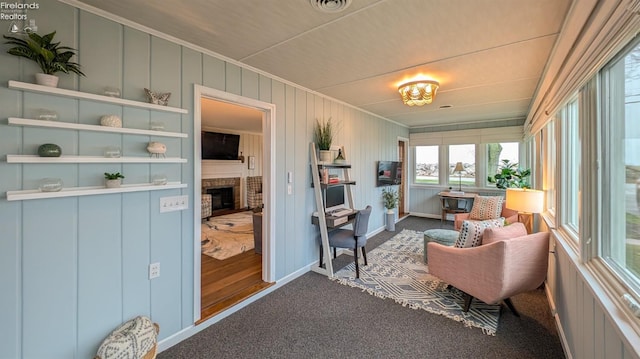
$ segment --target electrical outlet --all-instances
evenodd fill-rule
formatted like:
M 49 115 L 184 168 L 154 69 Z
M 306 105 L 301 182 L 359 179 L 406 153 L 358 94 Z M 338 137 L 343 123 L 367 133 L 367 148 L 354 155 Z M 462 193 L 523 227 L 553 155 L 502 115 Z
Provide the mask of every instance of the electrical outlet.
M 149 265 L 149 279 L 153 279 L 159 277 L 160 275 L 160 264 L 161 263 L 157 262 Z
M 178 211 L 183 210 L 188 208 L 188 195 L 181 195 L 183 196 L 178 196 L 164 197 L 160 198 L 160 212 L 162 213 L 174 211 Z

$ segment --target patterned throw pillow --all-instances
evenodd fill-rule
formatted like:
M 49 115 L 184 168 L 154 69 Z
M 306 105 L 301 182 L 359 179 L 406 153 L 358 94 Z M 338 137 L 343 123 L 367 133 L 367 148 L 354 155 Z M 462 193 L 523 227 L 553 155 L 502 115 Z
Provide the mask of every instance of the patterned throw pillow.
M 476 196 L 473 203 L 473 206 L 469 215 L 469 218 L 473 220 L 480 220 L 493 219 L 498 218 L 501 214 L 502 209 L 503 197 L 497 196 Z
M 463 221 L 458 238 L 454 246 L 458 248 L 466 248 L 475 247 L 481 244 L 483 233 L 486 228 L 494 228 L 503 227 L 505 218 L 501 217 L 500 218 L 481 221 Z

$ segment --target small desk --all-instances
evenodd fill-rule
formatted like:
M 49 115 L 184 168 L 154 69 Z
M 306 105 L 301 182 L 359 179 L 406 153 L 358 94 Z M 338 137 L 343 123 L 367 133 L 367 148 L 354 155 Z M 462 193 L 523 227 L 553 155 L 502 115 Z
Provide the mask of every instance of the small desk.
M 353 212 L 347 215 L 338 217 L 330 215 L 325 215 L 326 224 L 328 229 L 338 228 L 344 226 L 353 222 L 358 212 L 359 211 L 355 210 Z M 312 224 L 319 225 L 318 215 L 312 215 Z
M 466 192 L 462 194 L 458 194 L 449 192 L 442 192 L 438 193 L 439 197 L 440 197 L 442 214 L 441 215 L 441 222 L 445 222 L 447 213 L 466 213 L 470 212 L 472 204 L 474 199 L 477 195 L 477 193 L 472 193 Z

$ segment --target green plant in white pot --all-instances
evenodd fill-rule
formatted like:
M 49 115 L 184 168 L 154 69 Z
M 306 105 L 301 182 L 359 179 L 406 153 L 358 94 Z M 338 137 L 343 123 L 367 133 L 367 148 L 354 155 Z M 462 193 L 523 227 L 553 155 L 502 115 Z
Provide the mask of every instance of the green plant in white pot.
M 71 61 L 71 59 L 75 54 L 76 50 L 66 46 L 60 46 L 60 42 L 52 42 L 56 32 L 54 32 L 41 36 L 34 32 L 30 32 L 26 39 L 4 35 L 3 37 L 8 40 L 6 44 L 15 46 L 6 51 L 12 55 L 29 59 L 37 63 L 43 73 L 36 74 L 36 83 L 47 86 L 53 87 L 57 87 L 58 77 L 54 75 L 59 72 L 68 73 L 72 72 L 81 76 L 85 76 L 78 63 Z
M 386 215 L 387 219 L 386 228 L 389 231 L 395 231 L 395 214 L 394 209 L 397 207 L 399 199 L 399 195 L 396 189 L 392 187 L 385 187 L 382 192 L 383 205 L 387 210 Z
M 119 173 L 120 172 L 113 173 L 109 173 L 105 172 L 104 174 L 106 181 L 106 187 L 109 188 L 117 188 L 121 186 L 121 180 L 126 177 Z
M 325 122 L 317 119 L 314 128 L 314 141 L 319 150 L 320 154 L 320 160 L 323 162 L 332 162 L 333 158 L 332 158 L 330 149 L 334 136 L 334 129 L 332 125 L 331 118 L 330 118 Z

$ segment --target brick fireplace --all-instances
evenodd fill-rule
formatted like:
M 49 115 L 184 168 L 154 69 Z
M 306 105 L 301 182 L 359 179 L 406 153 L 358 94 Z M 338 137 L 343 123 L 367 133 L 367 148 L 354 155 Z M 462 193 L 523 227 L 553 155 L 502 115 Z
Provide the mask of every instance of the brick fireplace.
M 220 178 L 202 179 L 201 184 L 203 194 L 212 194 L 212 212 L 221 209 L 240 209 L 241 203 L 240 199 L 241 197 L 241 177 L 236 177 L 232 178 Z

